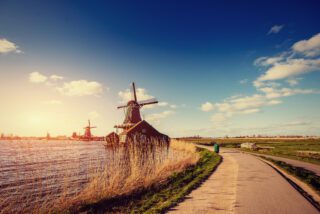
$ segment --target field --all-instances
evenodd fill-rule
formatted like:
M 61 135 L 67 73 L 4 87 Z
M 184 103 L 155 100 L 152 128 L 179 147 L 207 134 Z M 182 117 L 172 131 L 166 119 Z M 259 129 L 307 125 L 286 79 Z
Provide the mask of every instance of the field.
M 191 138 L 187 139 L 184 139 L 185 141 L 202 145 L 214 145 L 214 143 L 218 143 L 220 146 L 230 148 L 240 148 L 241 143 L 249 142 L 254 143 L 261 149 L 252 152 L 271 155 L 290 158 L 308 162 L 316 164 L 320 164 L 320 139 L 306 138 L 215 138 L 206 138 L 196 139 Z

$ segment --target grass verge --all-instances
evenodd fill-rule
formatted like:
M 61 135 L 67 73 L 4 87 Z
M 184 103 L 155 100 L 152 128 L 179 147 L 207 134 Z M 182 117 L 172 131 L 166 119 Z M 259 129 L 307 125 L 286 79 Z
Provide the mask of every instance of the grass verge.
M 271 158 L 263 157 L 265 159 L 275 164 L 290 174 L 294 176 L 303 182 L 307 184 L 313 189 L 317 192 L 318 195 L 320 195 L 320 177 L 318 176 L 313 172 L 300 167 L 296 167 L 289 164 L 285 162 L 272 159 Z
M 90 204 L 76 210 L 70 210 L 69 213 L 86 211 L 90 213 L 99 213 L 103 212 L 114 213 L 163 213 L 183 200 L 185 196 L 200 185 L 205 179 L 209 177 L 219 164 L 222 161 L 220 156 L 208 150 L 199 148 L 197 152 L 200 154 L 200 158 L 197 164 L 188 168 L 182 172 L 173 174 L 165 181 L 159 184 L 155 184 L 147 188 L 138 190 L 131 194 L 118 197 L 106 200 L 102 200 L 94 204 Z

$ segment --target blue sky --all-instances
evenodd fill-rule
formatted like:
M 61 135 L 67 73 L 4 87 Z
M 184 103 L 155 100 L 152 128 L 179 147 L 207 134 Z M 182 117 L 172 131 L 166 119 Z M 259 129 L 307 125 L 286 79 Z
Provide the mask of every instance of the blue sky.
M 319 135 L 320 79 L 320 28 L 319 1 L 260 1 L 256 3 L 248 1 L 162 1 L 67 1 L 12 1 L 0 1 L 0 85 L 3 107 L 1 112 L 0 131 L 6 133 L 15 133 L 25 135 L 39 135 L 48 131 L 54 134 L 68 134 L 73 131 L 81 131 L 88 117 L 99 127 L 94 133 L 101 135 L 110 132 L 114 124 L 122 122 L 123 114 L 114 108 L 127 98 L 126 90 L 131 81 L 135 81 L 140 90 L 140 98 L 157 97 L 162 104 L 143 110 L 144 117 L 160 130 L 172 136 L 196 135 L 213 136 L 260 134 L 276 135 L 281 134 L 302 134 Z

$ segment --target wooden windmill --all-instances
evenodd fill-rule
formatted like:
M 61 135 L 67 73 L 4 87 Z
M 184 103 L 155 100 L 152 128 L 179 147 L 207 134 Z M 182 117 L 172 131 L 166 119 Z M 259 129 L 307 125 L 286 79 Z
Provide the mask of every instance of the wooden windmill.
M 116 125 L 115 128 L 120 128 L 127 129 L 131 127 L 137 123 L 141 121 L 142 121 L 140 113 L 140 108 L 141 108 L 146 105 L 155 104 L 159 102 L 154 98 L 147 100 L 142 101 L 138 101 L 137 98 L 135 85 L 134 81 L 131 85 L 131 98 L 126 105 L 122 105 L 117 107 L 119 109 L 125 108 L 125 118 L 123 124 L 119 125 Z
M 126 105 L 122 105 L 117 107 L 119 109 L 125 108 L 125 118 L 122 124 L 113 126 L 124 130 L 118 135 L 120 136 L 115 136 L 114 132 L 110 133 L 106 138 L 107 140 L 107 144 L 118 143 L 123 143 L 127 142 L 128 138 L 131 138 L 136 135 L 144 136 L 146 138 L 155 138 L 167 141 L 169 140 L 169 137 L 157 131 L 157 130 L 144 120 L 141 119 L 140 110 L 143 106 L 148 105 L 155 104 L 159 102 L 154 98 L 142 101 L 138 101 L 136 91 L 135 84 L 134 81 L 131 85 L 131 98 Z

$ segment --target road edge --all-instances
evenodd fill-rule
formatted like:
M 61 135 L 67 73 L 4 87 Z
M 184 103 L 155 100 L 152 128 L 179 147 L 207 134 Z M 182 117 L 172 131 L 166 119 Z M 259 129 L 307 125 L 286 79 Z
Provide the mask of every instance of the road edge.
M 266 160 L 261 157 L 254 155 L 255 157 L 271 167 L 272 168 L 279 174 L 295 189 L 307 200 L 320 212 L 320 196 L 310 187 L 305 183 L 301 181 L 297 178 L 295 176 L 291 175 L 282 169 L 271 162 Z

